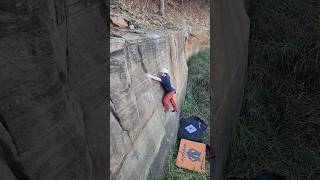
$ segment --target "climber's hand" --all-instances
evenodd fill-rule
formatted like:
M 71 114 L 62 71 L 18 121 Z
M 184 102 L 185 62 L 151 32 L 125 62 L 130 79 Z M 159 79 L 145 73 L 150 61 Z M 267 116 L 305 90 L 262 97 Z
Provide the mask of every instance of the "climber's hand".
M 161 79 L 159 77 L 151 75 L 152 74 L 147 73 L 147 75 L 145 75 L 152 79 L 157 81 L 161 82 Z
M 174 94 L 178 93 L 176 92 L 176 88 L 173 86 L 172 86 L 174 90 Z

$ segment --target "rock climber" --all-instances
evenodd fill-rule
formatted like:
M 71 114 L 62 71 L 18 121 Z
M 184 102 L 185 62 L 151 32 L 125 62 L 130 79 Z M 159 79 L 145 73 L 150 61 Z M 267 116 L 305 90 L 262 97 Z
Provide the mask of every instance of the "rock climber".
M 165 108 L 165 112 L 171 111 L 169 106 L 168 101 L 170 101 L 173 107 L 172 113 L 173 112 L 178 112 L 177 106 L 174 100 L 173 96 L 176 92 L 176 89 L 172 87 L 170 80 L 169 71 L 167 68 L 163 68 L 160 70 L 159 77 L 151 75 L 152 74 L 147 74 L 148 78 L 150 78 L 152 79 L 160 82 L 164 90 L 165 94 L 163 98 L 163 104 Z

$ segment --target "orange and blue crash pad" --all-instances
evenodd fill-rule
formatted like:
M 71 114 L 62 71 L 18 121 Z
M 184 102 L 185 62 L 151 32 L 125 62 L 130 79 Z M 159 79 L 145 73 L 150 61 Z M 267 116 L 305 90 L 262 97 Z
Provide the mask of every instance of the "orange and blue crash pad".
M 206 146 L 205 144 L 192 141 L 184 139 L 181 139 L 178 154 L 176 161 L 176 165 L 181 168 L 187 169 L 192 171 L 196 171 L 203 172 L 205 169 L 205 160 Z

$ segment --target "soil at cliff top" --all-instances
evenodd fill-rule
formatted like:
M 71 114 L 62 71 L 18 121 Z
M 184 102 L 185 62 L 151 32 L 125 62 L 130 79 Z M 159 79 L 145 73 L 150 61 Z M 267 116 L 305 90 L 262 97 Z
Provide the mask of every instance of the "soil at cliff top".
M 176 29 L 183 29 L 189 32 L 204 34 L 209 35 L 209 30 L 210 26 L 209 22 L 210 14 L 210 1 L 204 0 L 198 1 L 194 0 L 181 2 L 176 0 L 165 0 L 165 16 L 160 16 L 159 11 L 159 1 L 149 0 L 120 0 L 118 6 L 111 7 L 111 14 L 117 14 L 136 21 L 135 27 L 142 28 L 146 30 L 153 30 Z M 111 28 L 117 28 L 117 27 L 111 24 Z

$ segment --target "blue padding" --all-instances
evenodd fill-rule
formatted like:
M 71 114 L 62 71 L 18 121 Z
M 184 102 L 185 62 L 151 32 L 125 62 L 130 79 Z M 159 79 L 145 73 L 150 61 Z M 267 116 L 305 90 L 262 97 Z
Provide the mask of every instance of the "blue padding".
M 180 125 L 178 133 L 178 139 L 185 139 L 198 142 L 203 142 L 203 133 L 207 128 L 207 124 L 202 120 L 198 117 L 192 116 L 194 117 L 184 118 L 180 120 Z

